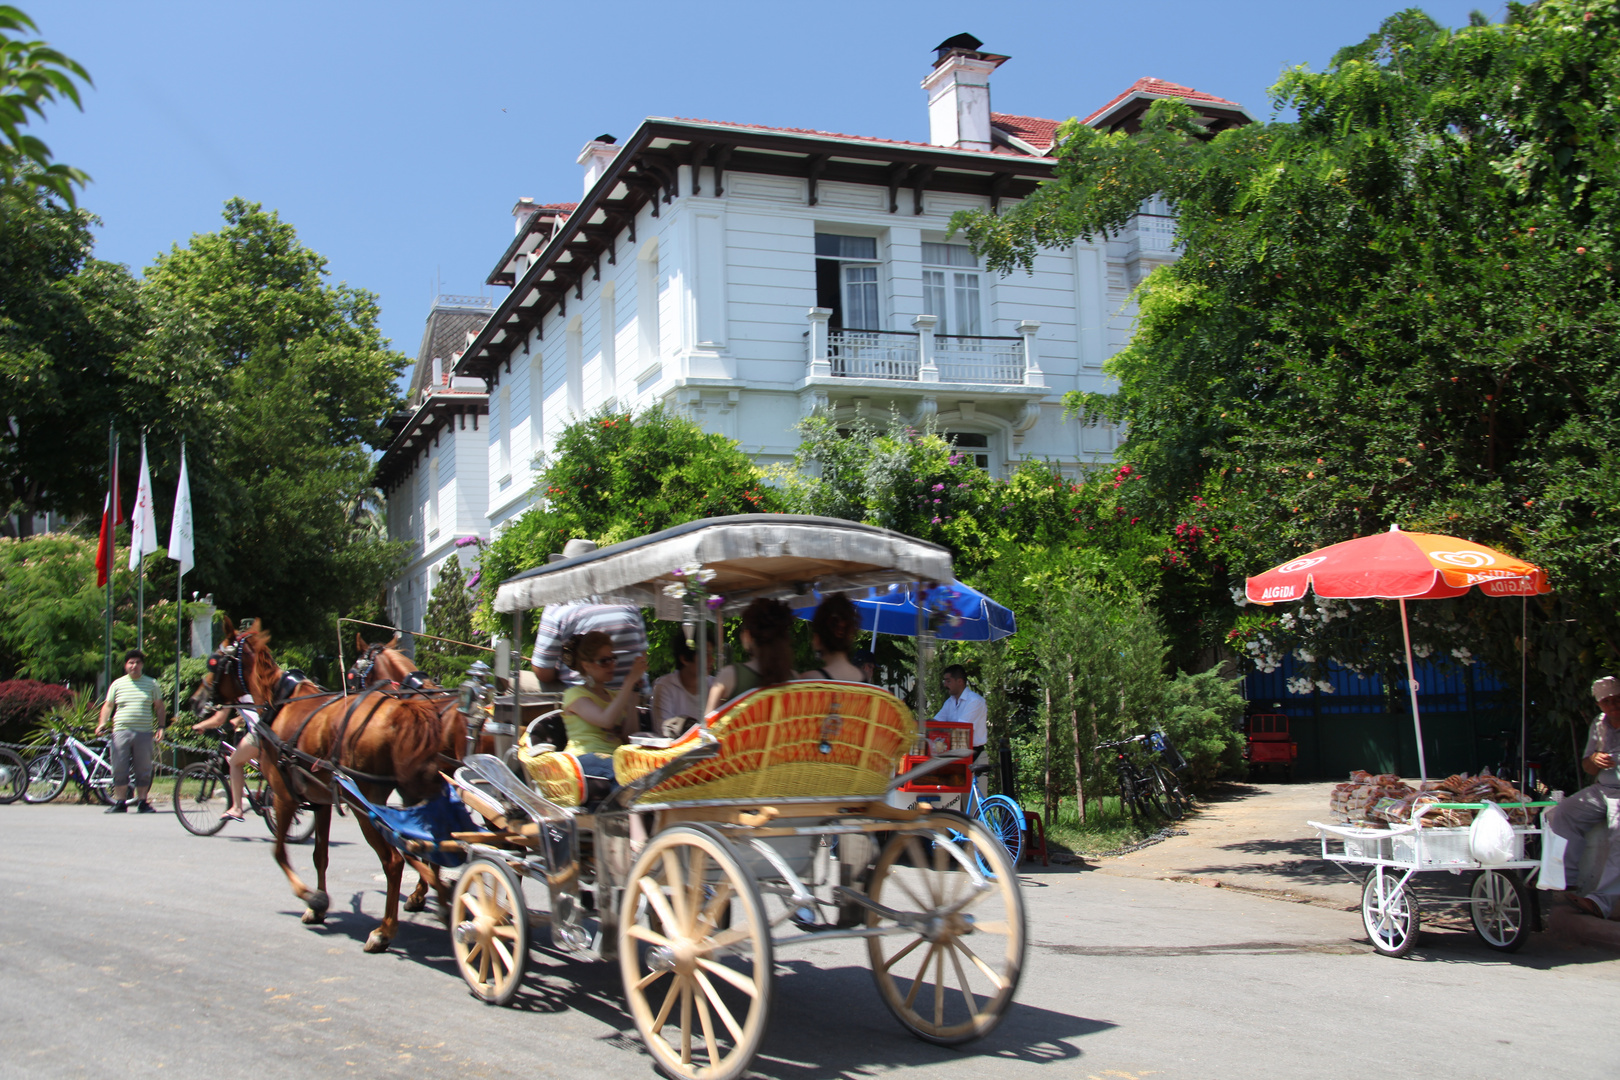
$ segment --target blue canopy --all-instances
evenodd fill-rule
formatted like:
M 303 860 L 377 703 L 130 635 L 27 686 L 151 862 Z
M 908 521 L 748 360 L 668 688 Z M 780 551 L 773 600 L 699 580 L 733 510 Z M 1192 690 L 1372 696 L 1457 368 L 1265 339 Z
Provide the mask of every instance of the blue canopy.
M 998 640 L 1016 633 L 1016 619 L 1012 611 L 969 586 L 955 581 L 930 588 L 925 599 L 925 609 L 935 614 L 933 633 L 936 638 L 946 640 Z M 917 616 L 916 585 L 897 585 L 874 587 L 861 594 L 851 595 L 863 630 L 899 636 L 915 636 Z M 815 607 L 802 607 L 795 612 L 799 618 L 809 620 L 814 614 Z

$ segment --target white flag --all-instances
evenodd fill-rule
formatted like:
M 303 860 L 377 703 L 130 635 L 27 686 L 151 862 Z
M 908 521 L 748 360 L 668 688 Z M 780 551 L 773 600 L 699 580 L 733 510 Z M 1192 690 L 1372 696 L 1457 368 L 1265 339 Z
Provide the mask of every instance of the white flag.
M 193 527 L 188 476 L 183 444 L 182 447 L 182 460 L 177 489 L 171 533 L 168 545 L 168 557 L 180 563 L 179 574 L 182 578 L 194 566 Z
M 138 485 L 131 517 L 131 541 L 129 569 L 138 570 L 144 555 L 158 550 L 159 546 L 157 538 L 148 461 L 143 437 L 141 462 Z

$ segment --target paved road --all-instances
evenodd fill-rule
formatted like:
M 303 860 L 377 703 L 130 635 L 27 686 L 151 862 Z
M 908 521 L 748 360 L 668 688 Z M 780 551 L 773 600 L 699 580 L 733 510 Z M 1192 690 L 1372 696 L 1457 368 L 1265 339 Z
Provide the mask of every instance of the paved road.
M 333 860 L 334 913 L 324 928 L 304 928 L 256 821 L 214 839 L 191 838 L 170 815 L 108 818 L 94 808 L 10 806 L 0 816 L 0 1077 L 136 1076 L 227 1077 L 652 1077 L 623 1007 L 615 966 L 561 960 L 538 949 L 516 1008 L 488 1008 L 467 995 L 449 956 L 447 935 L 428 914 L 413 917 L 388 955 L 364 955 L 360 947 L 381 908 L 377 866 L 350 820 L 340 822 Z M 1371 955 L 1352 914 L 1186 884 L 1055 868 L 1026 877 L 1032 944 L 1018 1004 L 990 1039 L 959 1051 L 931 1047 L 902 1034 L 879 1003 L 858 944 L 836 943 L 786 954 L 780 961 L 776 1016 L 757 1069 L 763 1076 L 800 1080 L 910 1072 L 931 1078 L 1342 1077 L 1346 1075 L 1609 1077 L 1620 1060 L 1611 1032 L 1620 999 L 1620 960 L 1535 938 L 1513 959 L 1490 953 L 1462 934 L 1433 934 L 1405 961 Z

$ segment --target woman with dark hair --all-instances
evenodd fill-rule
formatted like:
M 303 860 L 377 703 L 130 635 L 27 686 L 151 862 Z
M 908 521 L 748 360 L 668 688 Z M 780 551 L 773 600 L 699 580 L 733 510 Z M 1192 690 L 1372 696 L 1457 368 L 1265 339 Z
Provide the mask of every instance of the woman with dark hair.
M 699 678 L 697 650 L 685 640 L 684 634 L 677 633 L 672 640 L 672 650 L 676 668 L 653 683 L 651 712 L 655 731 L 669 738 L 677 737 L 698 720 L 703 710 L 704 689 L 709 680 Z M 707 657 L 711 677 L 717 660 L 716 640 L 712 631 L 708 635 Z
M 821 667 L 800 673 L 796 678 L 803 680 L 813 679 L 858 682 L 865 681 L 864 672 L 848 657 L 855 635 L 860 630 L 857 612 L 853 604 L 843 592 L 825 596 L 811 620 L 812 643 L 822 662 Z
M 567 752 L 576 756 L 586 777 L 613 779 L 612 752 L 637 730 L 638 718 L 634 706 L 636 690 L 647 663 L 645 653 L 635 656 L 619 691 L 615 695 L 606 688 L 613 678 L 617 661 L 611 635 L 599 630 L 572 637 L 563 649 L 563 660 L 570 668 L 583 674 L 586 681 L 583 685 L 570 687 L 563 697 L 563 721 L 568 734 Z
M 782 602 L 761 597 L 752 601 L 742 613 L 742 645 L 749 654 L 748 662 L 729 665 L 720 672 L 710 690 L 707 711 L 712 713 L 723 703 L 752 689 L 785 683 L 794 677 L 794 669 L 791 636 L 794 619 L 790 608 Z

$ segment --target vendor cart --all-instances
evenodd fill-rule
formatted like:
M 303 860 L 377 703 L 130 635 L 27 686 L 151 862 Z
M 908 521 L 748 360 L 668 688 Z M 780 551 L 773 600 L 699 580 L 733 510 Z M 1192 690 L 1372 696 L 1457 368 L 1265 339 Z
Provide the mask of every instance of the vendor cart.
M 507 1004 L 522 984 L 532 925 L 547 925 L 552 949 L 619 962 L 630 1015 L 658 1068 L 684 1080 L 730 1080 L 743 1074 L 761 1045 L 771 1011 L 777 950 L 836 939 L 864 939 L 880 999 L 903 1026 L 928 1042 L 959 1045 L 994 1029 L 1017 991 L 1025 946 L 1024 908 L 1014 867 L 1001 843 L 979 823 L 932 808 L 897 809 L 886 796 L 935 772 L 967 763 L 962 752 L 936 753 L 903 772 L 898 766 L 924 733 L 903 702 L 876 686 L 807 680 L 762 688 L 741 696 L 675 741 L 640 736 L 614 754 L 617 790 L 598 802 L 576 759 L 526 732 L 510 765 L 492 755 L 469 755 L 452 777 L 456 793 L 480 823 L 443 839 L 405 840 L 407 853 L 460 855 L 449 918 L 454 956 L 471 992 L 490 1003 Z M 735 613 L 758 595 L 802 603 L 822 591 L 951 580 L 945 549 L 892 532 L 839 520 L 776 514 L 705 519 L 537 568 L 501 584 L 495 608 L 512 617 L 520 640 L 523 611 L 589 596 L 616 596 L 684 623 L 702 658 L 707 612 Z M 462 704 L 473 720 L 502 719 L 490 686 L 466 685 Z M 545 910 L 531 910 L 525 885 L 545 896 Z
M 1539 928 L 1539 898 L 1534 885 L 1541 864 L 1539 856 L 1540 826 L 1515 825 L 1512 858 L 1487 865 L 1473 856 L 1470 827 L 1423 827 L 1415 822 L 1382 828 L 1349 824 L 1312 823 L 1321 841 L 1323 859 L 1346 868 L 1361 868 L 1363 879 L 1361 910 L 1365 929 L 1375 950 L 1388 956 L 1403 956 L 1415 945 L 1421 921 L 1421 904 L 1416 887 L 1416 875 L 1444 872 L 1457 877 L 1470 875 L 1467 897 L 1429 896 L 1429 905 L 1467 906 L 1475 930 L 1488 947 L 1509 953 L 1520 948 L 1530 931 Z M 1487 803 L 1431 803 L 1429 810 L 1483 810 Z M 1550 801 L 1500 805 L 1504 810 L 1521 809 L 1532 811 L 1552 806 Z

